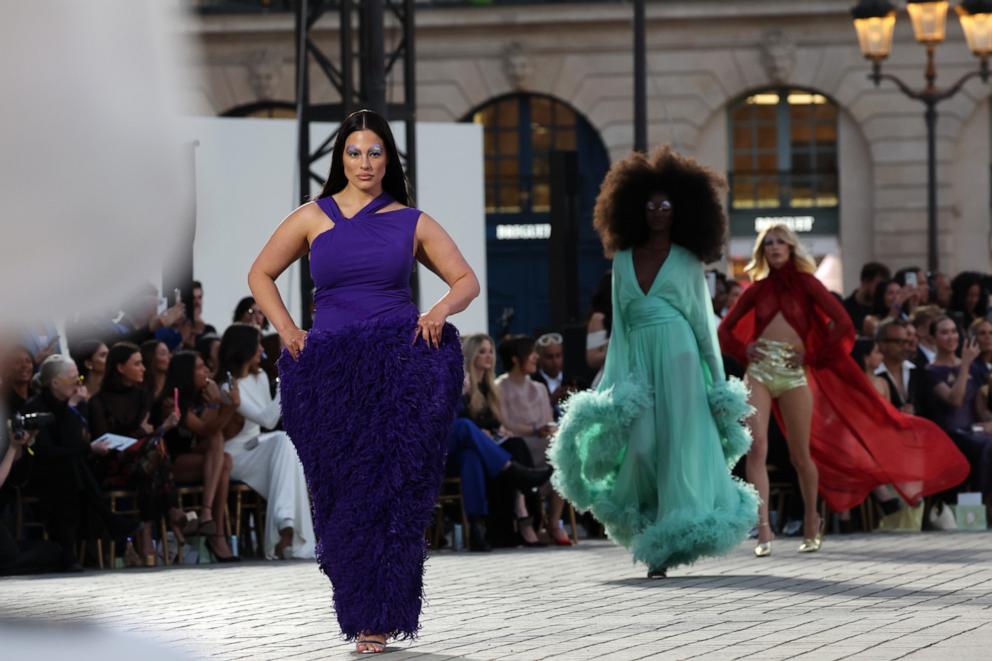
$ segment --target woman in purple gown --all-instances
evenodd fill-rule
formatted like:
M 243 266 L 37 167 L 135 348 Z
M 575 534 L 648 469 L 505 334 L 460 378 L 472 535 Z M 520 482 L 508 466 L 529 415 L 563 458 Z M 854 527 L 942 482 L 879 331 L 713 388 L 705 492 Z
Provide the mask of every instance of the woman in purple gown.
M 383 652 L 388 638 L 413 639 L 419 627 L 426 530 L 445 469 L 446 436 L 457 410 L 463 383 L 462 355 L 457 331 L 445 319 L 465 309 L 479 293 L 478 280 L 450 237 L 432 217 L 412 207 L 406 181 L 389 126 L 381 116 L 363 109 L 347 117 L 338 131 L 328 180 L 317 200 L 300 206 L 281 223 L 252 266 L 248 281 L 257 303 L 278 331 L 286 348 L 279 362 L 284 423 L 303 464 L 312 502 L 319 566 L 332 582 L 336 615 L 346 639 L 357 641 L 357 652 Z M 308 253 L 316 291 L 314 323 L 309 333 L 296 327 L 273 282 L 289 265 Z M 449 284 L 449 292 L 422 315 L 412 300 L 408 279 L 417 259 Z

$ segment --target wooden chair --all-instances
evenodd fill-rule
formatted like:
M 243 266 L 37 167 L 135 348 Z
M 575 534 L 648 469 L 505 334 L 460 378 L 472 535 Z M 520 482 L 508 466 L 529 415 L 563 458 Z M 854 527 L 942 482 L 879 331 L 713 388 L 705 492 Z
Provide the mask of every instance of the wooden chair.
M 35 519 L 29 520 L 25 520 L 25 510 L 38 505 L 40 500 L 37 497 L 25 496 L 20 487 L 15 487 L 14 491 L 15 495 L 15 537 L 17 541 L 22 541 L 25 539 L 24 532 L 26 528 L 35 528 L 40 529 L 43 539 L 48 540 L 48 534 L 43 522 Z
M 232 481 L 229 490 L 229 500 L 233 502 L 233 534 L 238 540 L 239 555 L 244 556 L 243 550 L 247 550 L 259 557 L 264 558 L 264 542 L 266 507 L 266 502 L 264 498 L 245 483 Z M 251 532 L 255 532 L 255 543 L 251 544 Z
M 137 504 L 138 495 L 136 491 L 122 490 L 113 490 L 104 493 L 104 497 L 108 499 L 110 511 L 114 513 L 138 517 L 140 513 Z M 163 551 L 163 564 L 169 567 L 172 563 L 168 547 L 167 524 L 164 516 L 158 520 L 158 532 Z M 116 540 L 111 540 L 109 552 L 109 564 L 108 569 L 113 569 L 116 556 Z
M 457 506 L 456 512 L 459 516 L 463 531 L 463 540 L 466 551 L 470 548 L 468 519 L 465 511 L 461 480 L 459 477 L 450 477 L 444 479 L 435 508 L 435 517 L 432 544 L 432 548 L 436 549 L 440 548 L 440 540 L 444 533 L 444 512 L 445 506 Z

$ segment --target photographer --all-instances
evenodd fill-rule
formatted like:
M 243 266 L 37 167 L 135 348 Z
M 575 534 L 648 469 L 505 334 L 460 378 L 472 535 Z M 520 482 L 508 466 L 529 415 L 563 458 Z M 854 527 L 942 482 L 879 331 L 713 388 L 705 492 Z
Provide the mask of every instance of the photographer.
M 19 546 L 15 540 L 15 536 L 7 524 L 4 509 L 14 502 L 14 487 L 22 485 L 30 474 L 30 455 L 24 450 L 35 441 L 36 431 L 20 430 L 13 432 L 7 416 L 0 402 L 0 446 L 0 576 L 7 575 L 58 570 L 61 564 L 61 549 L 55 544 L 46 540 Z M 0 355 L 4 352 L 0 346 Z
M 100 488 L 87 462 L 92 454 L 107 455 L 107 444 L 90 445 L 85 387 L 80 384 L 78 370 L 72 359 L 56 354 L 44 360 L 36 378 L 41 392 L 26 403 L 25 413 L 49 412 L 54 418 L 52 424 L 39 430 L 34 448 L 35 466 L 32 491 L 39 497 L 48 535 L 62 547 L 64 567 L 73 572 L 81 569 L 74 556 L 80 531 L 83 527 L 87 538 L 93 538 L 100 532 L 99 523 L 116 539 L 121 539 L 134 533 L 137 527 L 135 523 L 112 514 L 102 500 Z

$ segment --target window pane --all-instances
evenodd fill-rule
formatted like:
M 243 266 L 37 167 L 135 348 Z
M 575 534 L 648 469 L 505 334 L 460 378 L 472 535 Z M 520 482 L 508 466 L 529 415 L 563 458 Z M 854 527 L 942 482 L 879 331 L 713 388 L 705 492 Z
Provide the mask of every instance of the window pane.
M 775 126 L 760 126 L 757 131 L 757 148 L 775 150 L 777 146 L 777 131 Z
M 551 100 L 544 97 L 535 97 L 530 100 L 531 121 L 532 127 L 537 126 L 549 127 L 553 124 L 552 117 L 552 113 Z
M 778 171 L 778 160 L 776 152 L 757 153 L 757 170 L 764 173 L 772 173 Z
M 552 131 L 546 126 L 533 125 L 531 134 L 532 148 L 533 152 L 547 152 L 551 150 L 552 146 Z
M 531 202 L 533 212 L 546 213 L 550 210 L 550 185 L 545 179 L 534 183 Z
M 518 127 L 518 101 L 515 97 L 500 102 L 497 106 L 499 125 L 502 127 Z
M 736 150 L 749 149 L 753 147 L 752 132 L 752 128 L 750 124 L 733 123 L 733 148 Z
M 576 116 L 574 111 L 563 103 L 556 102 L 553 104 L 554 116 L 553 120 L 555 125 L 561 127 L 574 127 L 577 121 Z
M 491 154 L 495 154 L 497 146 L 496 133 L 490 130 L 486 130 L 484 133 L 484 146 L 485 154 L 489 155 Z
M 817 143 L 836 143 L 837 133 L 836 123 L 831 124 L 821 122 L 816 125 L 816 139 Z
M 511 156 L 517 154 L 518 144 L 518 135 L 516 132 L 508 131 L 501 131 L 498 135 L 498 148 L 500 156 Z
M 735 154 L 733 162 L 733 171 L 742 173 L 750 171 L 754 169 L 752 162 L 752 157 L 751 153 L 747 153 L 743 154 Z
M 806 121 L 799 122 L 793 121 L 791 127 L 791 142 L 793 146 L 805 146 L 813 140 L 813 126 L 810 122 Z
M 569 129 L 565 130 L 557 130 L 555 137 L 555 143 L 554 147 L 556 150 L 567 151 L 574 151 L 577 149 L 576 136 L 576 131 L 573 129 Z

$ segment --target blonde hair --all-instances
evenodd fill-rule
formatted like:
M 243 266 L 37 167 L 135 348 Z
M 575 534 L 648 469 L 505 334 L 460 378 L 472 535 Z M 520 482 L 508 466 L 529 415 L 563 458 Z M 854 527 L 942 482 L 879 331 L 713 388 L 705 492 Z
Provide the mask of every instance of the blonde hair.
M 494 368 L 490 367 L 483 375 L 480 381 L 474 368 L 474 361 L 486 342 L 488 342 L 495 357 L 495 343 L 491 337 L 484 333 L 478 333 L 463 337 L 462 348 L 464 360 L 464 370 L 469 380 L 469 395 L 468 408 L 470 415 L 475 416 L 488 407 L 497 418 L 501 420 L 501 403 L 498 390 L 495 386 L 495 375 Z M 485 384 L 488 393 L 483 393 L 480 384 Z
M 756 239 L 751 260 L 744 269 L 750 276 L 753 282 L 767 277 L 770 271 L 770 267 L 765 256 L 764 243 L 767 237 L 773 233 L 779 235 L 791 248 L 792 259 L 798 271 L 813 274 L 816 270 L 816 264 L 812 257 L 808 255 L 794 231 L 784 224 L 774 224 L 766 227 L 759 233 Z

